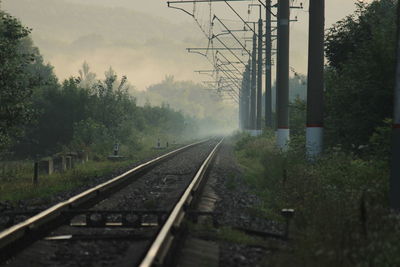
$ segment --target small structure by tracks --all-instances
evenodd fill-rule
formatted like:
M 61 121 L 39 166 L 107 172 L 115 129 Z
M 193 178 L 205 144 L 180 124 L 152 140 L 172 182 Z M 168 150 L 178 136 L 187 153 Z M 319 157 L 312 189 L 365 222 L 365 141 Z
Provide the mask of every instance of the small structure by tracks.
M 40 241 L 47 241 L 90 240 L 126 240 L 130 242 L 137 240 L 147 240 L 146 245 L 151 249 L 142 255 L 142 267 L 148 260 L 148 255 L 155 255 L 147 266 L 162 262 L 174 237 L 174 230 L 182 221 L 185 214 L 185 208 L 193 200 L 196 190 L 201 186 L 201 182 L 221 142 L 206 140 L 183 147 L 140 165 L 125 173 L 54 206 L 26 220 L 7 229 L 0 233 L 0 262 L 9 259 L 14 255 L 17 259 L 20 253 Z M 88 209 L 101 201 L 105 201 L 111 196 L 125 188 L 133 180 L 155 169 L 163 163 L 177 156 L 193 149 L 192 155 L 198 154 L 193 150 L 202 145 L 204 150 L 211 150 L 211 153 L 207 152 L 206 160 L 202 162 L 192 181 L 187 184 L 181 182 L 186 188 L 183 193 L 179 195 L 181 199 L 176 198 L 174 207 L 163 210 L 158 209 L 154 210 L 148 207 L 142 209 L 122 210 L 114 209 L 108 210 Z M 80 233 L 59 235 L 53 229 L 59 229 L 62 225 L 66 225 L 70 228 L 100 228 L 98 235 L 95 230 Z M 114 229 L 112 234 L 104 235 L 100 229 Z M 155 244 L 160 243 L 160 235 L 164 235 L 164 239 L 155 251 Z M 135 230 L 147 228 L 153 230 L 142 233 Z M 176 179 L 169 179 L 166 187 Z M 159 177 L 161 181 L 166 177 Z M 183 175 L 188 175 L 183 171 Z

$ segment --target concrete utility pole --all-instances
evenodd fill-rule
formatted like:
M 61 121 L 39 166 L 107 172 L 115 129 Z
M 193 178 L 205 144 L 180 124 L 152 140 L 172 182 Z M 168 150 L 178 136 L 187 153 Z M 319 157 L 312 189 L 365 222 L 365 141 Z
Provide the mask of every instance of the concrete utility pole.
M 251 100 L 250 99 L 251 95 L 250 90 L 251 92 L 251 72 L 250 74 L 251 66 L 251 60 L 249 60 L 248 63 L 247 67 L 246 84 L 247 85 L 246 90 L 246 129 L 250 129 L 250 104 Z
M 241 94 L 242 104 L 241 114 L 242 122 L 242 129 L 249 129 L 249 97 L 250 99 L 249 95 L 250 89 L 249 91 L 250 85 L 250 70 L 249 65 L 250 67 L 250 61 L 248 65 L 246 65 L 245 72 L 243 73 L 242 88 Z
M 251 90 L 250 97 L 251 95 L 250 108 L 250 130 L 252 130 L 252 134 L 254 134 L 254 130 L 256 130 L 256 100 L 257 76 L 257 59 L 256 61 L 257 53 L 257 38 L 256 34 L 253 34 L 253 47 L 252 56 L 251 63 L 252 61 L 251 72 Z
M 396 210 L 400 210 L 400 164 L 399 166 L 400 158 L 400 3 L 398 9 L 398 13 L 397 46 L 397 52 L 396 77 L 394 93 L 394 111 L 393 120 L 394 118 L 392 133 L 392 155 L 391 164 L 390 187 L 390 207 Z
M 325 0 L 310 0 L 309 13 L 309 38 L 308 71 L 307 102 L 306 142 L 306 146 L 307 156 L 312 159 L 319 155 L 322 151 L 323 147 L 323 104 L 324 82 L 324 42 Z
M 243 85 L 240 91 L 239 89 L 239 114 L 239 129 L 242 130 L 244 129 L 244 114 L 243 110 L 244 104 L 244 96 L 243 94 L 244 90 Z
M 260 4 L 260 11 L 258 23 L 258 55 L 257 59 L 258 63 L 257 76 L 257 123 L 256 127 L 257 131 L 257 135 L 261 134 L 262 124 L 262 81 L 263 59 L 263 28 L 262 13 L 262 9 Z
M 272 66 L 272 49 L 271 26 L 271 0 L 266 0 L 266 59 L 265 82 L 265 123 L 267 128 L 272 128 L 272 82 L 271 78 L 272 78 L 271 72 Z
M 289 12 L 290 14 L 289 0 L 278 0 L 278 48 L 277 59 L 278 63 L 277 68 L 277 146 L 284 151 L 287 150 L 287 146 L 289 141 L 289 116 L 288 112 L 289 98 Z

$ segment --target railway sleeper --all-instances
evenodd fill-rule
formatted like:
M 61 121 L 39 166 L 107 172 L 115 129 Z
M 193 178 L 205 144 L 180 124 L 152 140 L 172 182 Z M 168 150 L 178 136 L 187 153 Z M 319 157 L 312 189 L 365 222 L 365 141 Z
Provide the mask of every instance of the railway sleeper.
M 119 211 L 105 210 L 101 211 L 91 210 L 81 210 L 77 211 L 66 211 L 64 215 L 69 215 L 71 218 L 70 222 L 70 226 L 79 227 L 128 227 L 132 228 L 155 227 L 162 225 L 166 219 L 169 212 L 161 210 L 141 210 Z
M 103 240 L 132 240 L 137 241 L 148 240 L 154 237 L 150 234 L 142 233 L 126 233 L 112 234 L 106 233 L 108 234 L 78 234 L 64 235 L 48 236 L 44 238 L 44 240 L 49 241 L 89 241 L 94 240 L 92 241 Z

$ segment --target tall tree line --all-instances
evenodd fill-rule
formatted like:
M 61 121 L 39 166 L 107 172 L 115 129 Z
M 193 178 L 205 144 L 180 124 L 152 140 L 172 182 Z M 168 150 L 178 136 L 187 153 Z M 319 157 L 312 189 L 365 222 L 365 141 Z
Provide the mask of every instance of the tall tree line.
M 395 60 L 396 30 L 396 14 L 397 0 L 381 0 L 372 2 L 371 4 L 359 3 L 356 13 L 340 21 L 329 30 L 326 39 L 326 55 L 328 62 L 326 70 L 326 118 L 327 140 L 330 145 L 341 145 L 347 149 L 352 149 L 367 146 L 384 149 L 387 153 L 390 139 L 390 120 L 393 108 L 393 95 Z
M 148 105 L 141 107 L 137 106 L 136 99 L 129 94 L 129 87 L 127 76 L 119 77 L 111 68 L 105 72 L 104 78 L 98 79 L 90 70 L 88 65 L 84 63 L 77 77 L 72 77 L 60 83 L 54 73 L 51 65 L 44 63 L 38 49 L 34 47 L 29 35 L 31 30 L 23 26 L 19 20 L 0 10 L 0 147 L 1 155 L 11 154 L 16 157 L 29 157 L 49 155 L 64 149 L 91 149 L 100 152 L 111 149 L 111 145 L 116 142 L 123 143 L 138 148 L 140 144 L 140 136 L 154 136 L 162 134 L 178 136 L 183 134 L 190 118 L 186 118 L 181 112 L 174 111 L 167 106 L 155 107 Z

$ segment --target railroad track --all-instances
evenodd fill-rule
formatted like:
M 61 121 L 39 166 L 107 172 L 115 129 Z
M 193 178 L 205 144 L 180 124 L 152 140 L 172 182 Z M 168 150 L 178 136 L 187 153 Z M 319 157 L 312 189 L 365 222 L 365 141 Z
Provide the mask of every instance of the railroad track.
M 163 265 L 176 241 L 178 230 L 201 188 L 208 169 L 222 141 L 214 139 L 192 144 L 176 150 L 140 165 L 125 173 L 54 206 L 20 223 L 0 232 L 0 265 L 11 266 L 144 266 Z

